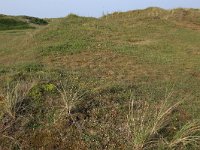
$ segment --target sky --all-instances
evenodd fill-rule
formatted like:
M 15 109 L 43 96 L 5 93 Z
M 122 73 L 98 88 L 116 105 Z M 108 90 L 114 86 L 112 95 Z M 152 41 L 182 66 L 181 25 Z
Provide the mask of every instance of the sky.
M 104 14 L 110 13 L 118 11 L 126 11 L 130 10 L 141 9 L 149 7 L 159 7 L 168 9 L 177 8 L 200 8 L 200 0 L 0 0 L 0 14 L 15 15 L 25 15 L 38 17 L 43 18 L 51 18 L 62 17 L 66 16 L 71 13 L 78 14 L 76 15 L 83 16 L 101 17 Z

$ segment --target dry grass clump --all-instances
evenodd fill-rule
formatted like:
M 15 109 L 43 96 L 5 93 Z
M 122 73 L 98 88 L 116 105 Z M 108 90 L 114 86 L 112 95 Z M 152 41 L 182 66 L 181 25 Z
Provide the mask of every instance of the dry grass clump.
M 66 115 L 64 116 L 69 116 L 71 114 L 71 110 L 74 106 L 76 101 L 79 99 L 78 94 L 76 91 L 74 94 L 73 89 L 71 89 L 68 91 L 67 92 L 63 85 L 61 85 L 61 89 L 57 88 L 58 91 L 61 97 L 61 106 L 60 104 L 61 111 L 59 116 Z
M 168 143 L 167 143 L 169 148 L 178 148 L 181 144 L 182 146 L 183 147 L 184 147 L 188 145 L 194 144 L 194 145 L 198 146 L 200 141 L 200 136 L 196 134 L 199 130 L 200 132 L 200 123 L 197 121 L 192 121 L 194 122 L 190 122 L 184 125 L 174 136 L 172 140 Z
M 56 88 L 58 92 L 60 95 L 59 102 L 58 100 L 58 105 L 56 107 L 57 113 L 55 113 L 54 118 L 54 126 L 60 126 L 64 121 L 65 123 L 67 118 L 68 122 L 72 122 L 69 124 L 74 124 L 77 129 L 77 130 L 81 132 L 81 128 L 79 123 L 76 121 L 76 117 L 74 117 L 72 110 L 75 110 L 76 108 L 77 103 L 82 99 L 84 93 L 82 94 L 80 94 L 80 92 L 76 87 L 67 85 L 67 83 L 64 83 L 60 82 L 60 85 L 57 87 Z M 65 136 L 64 140 L 66 138 Z M 61 132 L 60 134 L 62 134 Z
M 16 128 L 20 121 L 28 119 L 20 115 L 20 112 L 27 109 L 26 107 L 27 106 L 23 104 L 25 99 L 28 95 L 30 91 L 33 87 L 35 84 L 35 82 L 17 81 L 19 82 L 8 83 L 4 90 L 2 90 L 1 98 L 2 100 L 2 106 L 0 122 L 0 140 L 5 142 L 3 144 L 7 144 L 11 146 L 7 148 L 10 149 L 12 149 L 17 147 L 17 148 L 21 149 L 20 146 L 20 144 L 16 138 L 15 139 L 14 132 L 15 130 L 19 130 Z
M 127 115 L 129 131 L 132 141 L 134 149 L 138 150 L 147 149 L 176 149 L 185 148 L 188 146 L 196 146 L 199 142 L 200 138 L 199 134 L 200 128 L 200 121 L 193 121 L 189 122 L 182 126 L 178 129 L 174 127 L 173 135 L 170 135 L 170 133 L 163 133 L 170 124 L 172 124 L 172 119 L 176 110 L 180 105 L 183 101 L 183 100 L 176 102 L 172 102 L 169 100 L 172 94 L 169 94 L 161 104 L 151 104 L 145 101 L 141 102 L 135 102 L 133 99 L 129 107 L 129 114 Z
M 14 118 L 16 117 L 16 113 L 21 109 L 25 109 L 26 108 L 21 108 L 22 103 L 24 99 L 28 94 L 35 84 L 35 82 L 28 82 L 22 81 L 14 84 L 7 84 L 6 90 L 5 91 L 3 95 L 4 103 L 4 109 L 5 113 L 9 114 L 10 117 Z

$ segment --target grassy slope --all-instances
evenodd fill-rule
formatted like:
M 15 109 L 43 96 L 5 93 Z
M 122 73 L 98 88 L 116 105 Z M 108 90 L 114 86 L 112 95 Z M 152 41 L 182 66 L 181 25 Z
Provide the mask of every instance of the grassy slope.
M 190 118 L 200 118 L 198 113 L 200 109 L 199 100 L 200 94 L 200 54 L 199 50 L 200 44 L 200 11 L 192 9 L 188 10 L 183 9 L 179 9 L 168 11 L 157 8 L 149 8 L 145 10 L 140 10 L 123 13 L 116 13 L 104 16 L 98 19 L 81 17 L 74 15 L 70 15 L 64 18 L 49 19 L 49 26 L 36 26 L 36 29 L 18 30 L 10 30 L 0 31 L 0 74 L 1 88 L 4 89 L 7 82 L 37 80 L 38 84 L 35 89 L 28 97 L 34 101 L 30 104 L 32 112 L 26 112 L 25 118 L 30 121 L 19 120 L 22 122 L 16 124 L 22 126 L 24 132 L 17 130 L 13 131 L 15 142 L 3 139 L 6 146 L 6 142 L 13 142 L 13 144 L 27 148 L 33 147 L 37 149 L 43 147 L 47 149 L 58 146 L 60 149 L 69 148 L 73 149 L 81 145 L 83 149 L 94 148 L 107 149 L 127 149 L 131 147 L 132 143 L 127 135 L 126 128 L 126 118 L 130 96 L 134 94 L 135 100 L 144 100 L 152 102 L 158 102 L 164 99 L 166 92 L 172 90 L 174 93 L 171 99 L 175 101 L 187 97 L 187 101 L 176 111 L 181 112 L 179 118 L 180 122 L 174 122 L 176 127 L 185 122 Z M 58 93 L 48 90 L 48 87 L 52 85 L 61 86 L 60 81 L 66 84 L 68 89 L 75 88 L 80 94 L 85 93 L 81 100 L 76 101 L 72 115 L 77 118 L 75 125 L 71 124 L 68 119 L 53 125 L 52 114 L 56 111 L 53 106 L 58 104 Z M 64 138 L 59 134 L 62 130 Z M 9 135 L 9 130 L 4 133 Z M 58 131 L 52 131 L 56 127 Z M 53 97 L 54 101 L 48 97 Z M 28 141 L 22 137 L 27 137 Z M 39 135 L 39 140 L 35 137 Z M 66 141 L 64 137 L 68 137 Z

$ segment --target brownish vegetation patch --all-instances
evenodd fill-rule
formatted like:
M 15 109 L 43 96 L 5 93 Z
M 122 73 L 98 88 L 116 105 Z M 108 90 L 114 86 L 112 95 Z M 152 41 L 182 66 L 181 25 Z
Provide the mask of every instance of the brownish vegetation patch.
M 150 66 L 148 65 L 144 65 L 137 63 L 136 57 L 132 56 L 124 55 L 117 53 L 109 51 L 86 51 L 88 52 L 84 52 L 72 55 L 56 56 L 48 56 L 48 57 L 44 59 L 44 63 L 49 65 L 47 66 L 52 67 L 63 67 L 67 69 L 78 70 L 83 70 L 88 76 L 92 77 L 96 77 L 110 79 L 116 79 L 121 80 L 126 79 L 126 80 L 130 79 L 130 80 L 142 75 L 147 75 L 152 74 L 152 71 Z

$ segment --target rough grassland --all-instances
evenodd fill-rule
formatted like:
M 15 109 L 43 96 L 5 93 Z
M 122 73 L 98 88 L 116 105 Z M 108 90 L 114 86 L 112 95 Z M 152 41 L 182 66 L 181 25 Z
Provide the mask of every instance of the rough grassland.
M 147 149 L 199 149 L 200 109 L 200 9 L 183 9 L 165 10 L 158 8 L 149 8 L 144 10 L 137 10 L 124 13 L 116 12 L 97 19 L 93 18 L 80 17 L 72 14 L 66 17 L 46 20 L 24 16 L 14 17 L 0 15 L 0 149 L 74 149 L 134 149 L 138 150 Z

